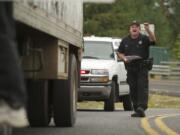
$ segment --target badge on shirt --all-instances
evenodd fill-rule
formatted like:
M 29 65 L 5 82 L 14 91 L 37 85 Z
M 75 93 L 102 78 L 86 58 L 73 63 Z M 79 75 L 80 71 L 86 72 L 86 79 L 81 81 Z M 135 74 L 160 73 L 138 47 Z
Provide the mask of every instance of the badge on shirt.
M 140 45 L 142 45 L 142 40 L 141 40 L 137 43 Z

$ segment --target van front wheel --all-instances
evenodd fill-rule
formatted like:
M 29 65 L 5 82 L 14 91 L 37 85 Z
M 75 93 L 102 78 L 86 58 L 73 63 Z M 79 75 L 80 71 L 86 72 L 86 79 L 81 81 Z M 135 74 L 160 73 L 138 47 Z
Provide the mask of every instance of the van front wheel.
M 105 100 L 104 105 L 104 110 L 107 111 L 114 111 L 115 109 L 115 98 L 116 100 L 115 96 L 116 84 L 114 80 L 113 79 L 111 86 L 111 91 L 109 99 Z

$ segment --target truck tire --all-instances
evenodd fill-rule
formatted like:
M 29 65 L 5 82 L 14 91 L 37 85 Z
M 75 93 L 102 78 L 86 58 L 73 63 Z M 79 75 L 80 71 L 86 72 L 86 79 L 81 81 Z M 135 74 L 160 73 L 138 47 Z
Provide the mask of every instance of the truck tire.
M 104 105 L 104 110 L 107 111 L 114 111 L 115 109 L 115 102 L 116 98 L 115 95 L 116 85 L 115 81 L 112 81 L 111 87 L 111 91 L 109 99 L 105 100 Z
M 54 121 L 56 126 L 61 127 L 71 127 L 75 124 L 76 118 L 76 111 L 77 105 L 76 107 L 77 101 L 77 93 L 78 85 L 77 80 L 78 82 L 78 77 L 77 62 L 75 56 L 72 54 L 70 54 L 69 65 L 68 80 L 54 80 L 53 85 L 53 101 L 54 117 Z
M 125 111 L 132 111 L 133 109 L 131 100 L 130 95 L 126 95 L 122 97 L 123 105 Z
M 48 126 L 51 118 L 50 111 L 49 103 L 48 88 L 48 81 L 46 80 L 28 80 L 27 82 L 28 100 L 27 110 L 28 114 L 28 118 L 30 125 L 30 126 L 35 127 L 39 127 L 39 126 L 43 127 Z

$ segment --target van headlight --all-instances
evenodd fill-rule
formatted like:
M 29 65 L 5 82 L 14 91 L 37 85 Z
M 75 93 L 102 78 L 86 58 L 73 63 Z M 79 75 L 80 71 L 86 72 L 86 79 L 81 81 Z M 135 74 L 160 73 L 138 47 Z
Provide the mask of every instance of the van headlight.
M 100 75 L 109 76 L 109 73 L 107 69 L 92 69 L 91 72 L 92 75 Z
M 90 81 L 96 83 L 108 83 L 109 81 L 109 77 L 107 76 L 100 76 L 96 77 L 91 77 Z
M 91 75 L 92 73 L 91 80 L 90 78 L 91 82 L 94 82 L 105 83 L 109 82 L 109 73 L 107 69 L 95 69 L 91 70 Z

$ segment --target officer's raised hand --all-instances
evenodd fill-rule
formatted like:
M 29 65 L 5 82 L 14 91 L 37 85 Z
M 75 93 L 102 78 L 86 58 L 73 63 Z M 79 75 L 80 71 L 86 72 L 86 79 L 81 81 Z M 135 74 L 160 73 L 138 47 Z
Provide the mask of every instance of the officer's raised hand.
M 148 32 L 149 30 L 149 23 L 147 22 L 145 22 L 144 25 L 145 30 Z
M 156 38 L 154 34 L 150 29 L 149 24 L 148 22 L 145 22 L 144 25 L 145 30 L 147 33 L 149 37 L 149 40 L 155 42 L 156 42 Z

